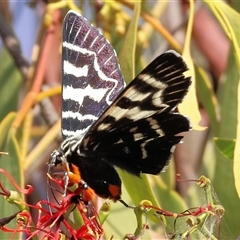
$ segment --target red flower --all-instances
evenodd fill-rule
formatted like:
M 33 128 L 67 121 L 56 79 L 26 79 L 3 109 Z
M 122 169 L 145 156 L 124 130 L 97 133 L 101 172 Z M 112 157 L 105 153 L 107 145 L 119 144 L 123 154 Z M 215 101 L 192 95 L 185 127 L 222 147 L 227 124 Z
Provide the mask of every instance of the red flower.
M 98 220 L 98 216 L 92 204 L 85 205 L 79 194 L 79 188 L 74 193 L 67 189 L 67 194 L 62 200 L 60 204 L 54 204 L 44 200 L 39 201 L 36 205 L 31 205 L 22 200 L 18 192 L 5 189 L 0 182 L 0 189 L 2 190 L 1 194 L 7 197 L 8 202 L 16 204 L 21 211 L 11 216 L 0 219 L 1 230 L 5 232 L 10 232 L 14 234 L 19 232 L 23 232 L 29 237 L 26 239 L 32 239 L 35 235 L 45 239 L 60 239 L 62 234 L 67 239 L 98 239 L 102 236 L 103 232 L 102 228 Z M 0 172 L 4 174 L 11 182 L 18 191 L 24 195 L 32 193 L 33 188 L 29 185 L 27 189 L 22 189 L 13 179 L 9 174 L 0 168 Z M 35 226 L 34 226 L 30 210 L 38 210 L 38 218 Z M 16 219 L 17 225 L 15 229 L 11 229 L 5 226 L 8 223 L 14 219 Z M 62 181 L 58 181 L 50 178 L 50 180 L 56 182 L 60 187 L 64 187 Z

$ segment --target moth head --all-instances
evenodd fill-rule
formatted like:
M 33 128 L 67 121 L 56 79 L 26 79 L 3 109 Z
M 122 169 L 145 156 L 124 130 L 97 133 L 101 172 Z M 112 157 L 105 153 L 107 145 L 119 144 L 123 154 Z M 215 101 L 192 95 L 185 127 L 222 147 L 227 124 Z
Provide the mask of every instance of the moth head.
M 58 165 L 62 165 L 67 162 L 66 157 L 65 159 L 64 153 L 59 150 L 54 150 L 51 154 L 48 164 L 49 167 L 51 167 L 49 168 L 54 167 Z

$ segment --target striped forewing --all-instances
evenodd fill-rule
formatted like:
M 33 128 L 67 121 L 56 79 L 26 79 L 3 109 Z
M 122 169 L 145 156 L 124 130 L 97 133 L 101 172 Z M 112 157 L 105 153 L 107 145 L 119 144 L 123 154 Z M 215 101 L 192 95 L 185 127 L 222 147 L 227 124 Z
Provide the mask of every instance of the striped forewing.
M 99 117 L 120 93 L 123 89 L 125 85 L 124 80 L 120 71 L 115 51 L 110 44 L 97 29 L 92 26 L 85 18 L 75 12 L 70 11 L 65 17 L 63 27 L 63 42 L 62 46 L 63 64 L 62 97 L 62 133 L 64 138 L 72 136 L 82 138 L 90 127 Z

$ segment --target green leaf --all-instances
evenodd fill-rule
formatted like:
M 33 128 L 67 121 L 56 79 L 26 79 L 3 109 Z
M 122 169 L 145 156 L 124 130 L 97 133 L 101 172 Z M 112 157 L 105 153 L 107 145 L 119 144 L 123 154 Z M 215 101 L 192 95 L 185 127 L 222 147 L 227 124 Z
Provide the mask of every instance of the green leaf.
M 119 170 L 118 172 L 121 177 L 121 179 L 124 179 L 124 185 L 126 189 L 134 204 L 134 205 L 138 205 L 141 201 L 146 199 L 147 200 L 151 201 L 154 206 L 159 206 L 157 201 L 154 195 L 152 188 L 149 183 L 147 176 L 144 174 L 141 175 L 141 178 L 134 176 L 131 175 L 124 171 Z M 156 218 L 150 218 L 152 220 Z
M 127 83 L 129 83 L 135 76 L 135 55 L 137 39 L 137 32 L 139 16 L 140 16 L 141 4 L 140 2 L 136 2 L 132 19 L 130 23 L 122 49 L 119 55 L 119 60 L 123 76 L 124 76 Z
M 10 131 L 7 139 L 4 146 L 3 151 L 8 152 L 8 155 L 0 155 L 0 167 L 9 173 L 20 186 L 23 186 L 23 180 L 21 167 L 20 162 L 20 152 L 19 145 L 16 138 L 12 133 L 11 131 Z M 8 183 L 8 179 L 6 182 L 7 186 L 9 189 L 13 189 L 14 188 L 13 185 Z M 3 179 L 2 182 L 4 184 L 6 179 Z
M 11 58 L 6 50 L 4 50 L 0 55 L 0 77 L 1 75 L 0 82 L 0 87 L 1 85 L 0 92 L 0 121 L 10 112 L 16 110 L 17 106 L 18 98 L 18 94 L 20 89 L 20 85 L 22 81 L 22 78 L 19 72 L 15 66 L 12 59 Z
M 195 66 L 196 80 L 196 87 L 198 98 L 206 111 L 207 111 L 209 117 L 210 125 L 214 133 L 216 133 L 218 129 L 218 124 L 220 117 L 219 104 L 213 89 L 212 84 L 209 78 L 207 73 L 201 68 L 197 66 Z
M 221 153 L 226 157 L 232 160 L 233 160 L 234 154 L 234 150 L 236 141 L 232 139 L 215 138 L 214 137 L 214 142 L 218 148 Z
M 220 200 L 226 211 L 224 217 L 223 224 L 221 224 L 221 233 L 229 238 L 236 238 L 239 234 L 238 228 L 239 230 L 240 215 L 235 214 L 236 209 L 240 209 L 240 202 L 236 191 L 235 184 L 235 179 L 233 173 L 233 161 L 230 161 L 225 157 L 218 151 L 216 151 L 216 160 L 215 175 L 212 181 L 213 185 Z M 222 84 L 219 85 L 218 97 L 221 110 L 221 120 L 219 125 L 219 129 L 216 135 L 218 138 L 229 139 L 235 139 L 237 130 L 237 99 L 238 93 L 239 75 L 237 65 L 232 50 L 229 55 L 228 67 L 222 79 Z M 231 222 L 231 224 L 225 224 Z
M 216 132 L 217 137 L 224 139 L 236 139 L 236 147 L 239 140 L 239 132 L 236 136 L 237 130 L 239 127 L 237 114 L 238 102 L 238 89 L 240 72 L 239 74 L 239 52 L 240 34 L 239 30 L 240 24 L 240 15 L 223 2 L 221 1 L 213 2 L 215 1 L 206 1 L 224 29 L 227 35 L 231 40 L 231 52 L 230 50 L 227 69 L 224 75 L 222 76 L 218 91 L 218 96 L 221 113 L 221 120 L 217 134 Z M 240 203 L 236 189 L 240 182 L 239 177 L 239 172 L 237 172 L 236 163 L 238 163 L 239 159 L 234 159 L 234 161 L 230 161 L 218 151 L 216 151 L 216 158 L 217 158 L 214 178 L 212 181 L 213 185 L 220 200 L 226 211 L 224 217 L 223 222 L 221 225 L 221 234 L 232 239 L 239 237 L 239 229 L 240 215 L 236 214 L 236 209 L 240 209 Z M 234 171 L 235 177 L 233 174 Z
M 16 117 L 16 113 L 12 112 L 10 113 L 1 121 L 0 126 L 0 134 L 1 132 L 0 139 L 0 151 L 3 151 L 4 147 L 6 143 L 8 134 L 10 130 L 11 126 L 13 122 Z
M 194 15 L 194 2 L 191 0 L 189 2 L 189 18 L 187 26 L 186 35 L 182 56 L 188 67 L 188 71 L 184 74 L 189 77 L 190 76 L 192 80 L 192 83 L 190 88 L 186 96 L 185 97 L 183 102 L 178 105 L 178 109 L 180 113 L 187 116 L 191 119 L 191 123 L 193 127 L 193 129 L 198 130 L 204 130 L 204 128 L 199 125 L 200 119 L 201 121 L 201 116 L 200 112 L 198 108 L 198 103 L 197 99 L 195 83 L 196 81 L 195 71 L 193 61 L 191 57 L 190 50 L 190 44 L 192 32 L 193 23 Z
M 0 126 L 0 130 L 2 134 L 1 137 L 1 151 L 8 152 L 8 155 L 0 155 L 0 167 L 6 171 L 14 178 L 15 182 L 21 186 L 23 185 L 23 181 L 22 172 L 20 166 L 20 152 L 18 143 L 10 128 L 10 126 L 15 117 L 15 114 L 11 113 L 3 120 Z M 1 217 L 8 217 L 20 210 L 14 205 L 8 202 L 2 197 L 0 197 L 1 213 Z M 2 174 L 1 177 L 1 183 L 5 189 L 14 191 L 16 190 L 12 183 L 8 180 L 6 176 Z M 10 233 L 6 234 L 1 231 L 0 236 L 1 239 L 9 239 L 9 234 Z M 12 228 L 16 228 L 15 218 L 7 226 Z M 22 238 L 18 236 L 18 240 Z

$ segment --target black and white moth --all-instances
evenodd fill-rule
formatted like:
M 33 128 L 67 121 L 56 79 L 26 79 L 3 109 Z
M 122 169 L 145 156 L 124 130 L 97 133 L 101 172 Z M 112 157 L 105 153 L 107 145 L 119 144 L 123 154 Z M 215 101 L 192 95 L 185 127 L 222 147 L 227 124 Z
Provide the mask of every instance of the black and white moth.
M 63 62 L 62 97 L 62 134 L 64 139 L 59 149 L 52 153 L 49 165 L 54 166 L 62 164 L 71 183 L 78 183 L 87 191 L 92 188 L 98 196 L 116 201 L 121 198 L 121 180 L 114 167 L 118 167 L 138 177 L 142 173 L 158 175 L 168 163 L 176 144 L 184 137 L 176 134 L 189 131 L 191 127 L 188 119 L 182 115 L 175 112 L 177 105 L 182 101 L 188 90 L 192 79 L 183 75 L 188 69 L 180 55 L 173 51 L 168 51 L 156 58 L 124 89 L 125 85 L 114 50 L 110 44 L 99 31 L 90 24 L 86 19 L 76 12 L 70 10 L 64 19 L 63 30 L 63 42 L 62 46 Z

